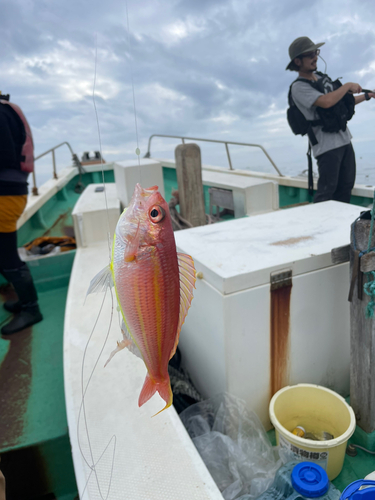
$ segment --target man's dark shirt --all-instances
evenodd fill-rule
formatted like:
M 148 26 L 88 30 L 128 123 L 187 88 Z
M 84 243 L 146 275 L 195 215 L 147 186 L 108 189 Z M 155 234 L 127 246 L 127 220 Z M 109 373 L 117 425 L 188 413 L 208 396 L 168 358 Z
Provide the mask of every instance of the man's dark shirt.
M 21 171 L 20 164 L 22 147 L 26 139 L 26 135 L 25 128 L 21 119 L 15 111 L 9 105 L 0 103 L 0 195 L 19 195 L 28 193 L 27 184 L 28 173 Z

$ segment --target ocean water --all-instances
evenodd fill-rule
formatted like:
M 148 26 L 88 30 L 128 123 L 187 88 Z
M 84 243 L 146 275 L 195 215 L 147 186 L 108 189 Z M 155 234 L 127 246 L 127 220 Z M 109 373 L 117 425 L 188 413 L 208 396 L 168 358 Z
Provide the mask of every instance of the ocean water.
M 270 155 L 283 175 L 298 176 L 307 169 L 307 161 L 305 143 L 300 142 L 296 148 L 287 148 L 283 145 L 270 150 Z M 253 149 L 232 146 L 230 150 L 232 165 L 236 169 L 250 170 L 269 173 L 277 173 L 271 163 L 259 149 Z M 370 186 L 375 186 L 375 166 L 372 157 L 371 150 L 365 150 L 361 144 L 355 144 L 357 171 L 355 183 Z M 219 146 L 200 142 L 202 164 L 225 168 L 229 168 L 228 160 L 224 145 Z M 37 186 L 40 186 L 52 177 L 52 158 L 46 157 L 36 162 L 36 172 Z M 174 143 L 155 145 L 151 152 L 153 158 L 158 158 L 174 160 L 174 149 L 179 142 L 177 139 Z M 71 166 L 71 156 L 65 152 L 59 152 L 57 159 L 57 172 L 67 166 Z M 120 157 L 102 152 L 107 162 L 127 160 L 138 161 L 135 155 L 124 154 Z M 318 176 L 317 165 L 313 159 L 314 176 Z M 31 191 L 32 179 L 30 175 L 29 182 Z

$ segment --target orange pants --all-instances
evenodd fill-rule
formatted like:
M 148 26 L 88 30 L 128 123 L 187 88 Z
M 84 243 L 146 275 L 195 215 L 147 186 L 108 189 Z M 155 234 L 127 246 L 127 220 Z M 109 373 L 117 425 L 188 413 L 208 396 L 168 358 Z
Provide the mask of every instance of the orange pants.
M 17 231 L 17 222 L 24 210 L 27 202 L 27 195 L 15 195 L 11 196 L 0 196 L 0 233 L 9 233 Z

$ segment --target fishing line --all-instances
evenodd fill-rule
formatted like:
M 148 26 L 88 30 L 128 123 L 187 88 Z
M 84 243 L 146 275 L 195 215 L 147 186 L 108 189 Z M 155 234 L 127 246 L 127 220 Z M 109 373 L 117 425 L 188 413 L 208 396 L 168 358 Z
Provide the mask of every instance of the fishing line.
M 86 482 L 82 495 L 83 496 L 87 488 L 90 479 L 93 473 L 94 473 L 100 496 L 103 500 L 108 499 L 112 481 L 117 438 L 114 434 L 104 449 L 98 460 L 95 463 L 91 443 L 85 404 L 85 397 L 99 360 L 103 352 L 108 339 L 113 319 L 113 310 L 114 304 L 112 291 L 110 288 L 111 304 L 111 313 L 109 325 L 103 344 L 95 362 L 84 389 L 84 370 L 86 357 L 89 345 L 93 335 L 102 311 L 107 294 L 107 288 L 104 297 L 94 324 L 84 350 L 81 368 L 81 384 L 82 396 L 81 403 L 78 415 L 77 428 L 77 435 L 78 445 L 82 456 L 86 464 L 91 471 Z M 107 219 L 107 239 L 109 254 L 109 261 L 111 261 L 110 227 L 109 218 L 109 214 L 104 172 L 100 127 L 95 98 L 96 81 L 97 71 L 97 33 L 95 39 L 95 55 L 94 76 L 92 96 L 96 119 L 101 159 L 101 168 Z M 103 497 L 96 468 L 112 441 L 114 443 L 109 484 L 107 494 Z M 91 465 L 85 456 L 80 441 L 79 430 L 80 420 L 83 412 L 84 425 L 86 433 L 91 460 Z
M 136 105 L 135 92 L 133 75 L 132 62 L 132 51 L 130 35 L 129 21 L 128 8 L 127 0 L 125 0 L 126 15 L 127 23 L 127 32 L 129 52 L 129 61 L 130 73 L 132 89 L 133 101 L 134 119 L 135 125 L 136 141 L 137 145 L 136 152 L 138 159 L 139 173 L 140 183 L 142 186 L 142 177 L 140 161 L 139 137 L 138 133 L 137 118 Z
M 95 463 L 94 459 L 89 432 L 85 403 L 85 396 L 92 378 L 108 339 L 113 319 L 113 296 L 111 288 L 110 291 L 112 304 L 110 322 L 105 339 L 94 365 L 86 384 L 85 389 L 83 388 L 84 370 L 85 362 L 89 344 L 92 338 L 105 302 L 108 288 L 104 295 L 97 317 L 85 346 L 81 368 L 81 384 L 82 396 L 81 403 L 78 415 L 77 426 L 77 439 L 79 448 L 84 461 L 91 470 L 83 491 L 81 497 L 82 499 L 85 492 L 92 474 L 94 472 L 99 492 L 102 499 L 107 499 L 110 491 L 112 480 L 117 439 L 116 435 L 113 435 L 104 449 L 98 460 Z M 112 441 L 114 442 L 110 478 L 107 495 L 103 497 L 96 468 Z M 92 465 L 89 462 L 86 458 L 82 449 L 79 433 L 79 426 L 82 411 L 83 414 L 85 429 L 87 436 Z
M 105 201 L 107 221 L 107 238 L 109 254 L 109 263 L 111 260 L 111 245 L 110 230 L 109 213 L 107 197 L 105 181 L 104 174 L 103 160 L 100 127 L 99 122 L 96 104 L 95 97 L 96 80 L 97 70 L 97 33 L 95 36 L 95 61 L 94 74 L 93 89 L 92 96 L 96 119 L 98 132 L 99 145 L 101 160 L 101 168 L 103 185 Z
M 90 479 L 93 473 L 94 473 L 100 496 L 104 500 L 96 468 L 112 441 L 114 443 L 110 478 L 107 495 L 104 499 L 107 499 L 110 491 L 114 466 L 114 460 L 116 448 L 116 435 L 113 435 L 97 461 L 95 462 L 91 443 L 85 404 L 85 397 L 94 373 L 108 339 L 112 323 L 114 302 L 112 291 L 110 288 L 111 300 L 111 313 L 110 322 L 104 342 L 84 388 L 84 369 L 86 357 L 89 345 L 101 314 L 107 294 L 107 289 L 106 291 L 95 322 L 85 347 L 82 361 L 81 374 L 81 381 L 82 399 L 78 415 L 77 428 L 77 438 L 80 451 L 83 458 L 90 471 L 84 488 L 81 497 L 82 498 L 87 488 Z M 107 197 L 104 173 L 101 136 L 99 120 L 96 104 L 95 95 L 97 71 L 97 33 L 95 39 L 95 59 L 94 76 L 92 96 L 97 125 L 99 144 L 101 159 L 101 168 L 107 219 L 107 238 L 109 254 L 109 262 L 111 262 L 111 251 L 110 228 L 108 202 Z M 135 92 L 132 65 L 132 54 L 130 36 L 128 8 L 127 1 L 125 1 L 126 8 L 127 30 L 129 53 L 129 61 L 132 90 L 135 129 L 137 146 L 136 151 L 138 162 L 140 183 L 142 186 L 142 177 L 140 161 L 139 139 L 137 118 Z M 92 466 L 85 456 L 81 445 L 79 433 L 79 426 L 82 413 L 86 432 L 91 460 Z

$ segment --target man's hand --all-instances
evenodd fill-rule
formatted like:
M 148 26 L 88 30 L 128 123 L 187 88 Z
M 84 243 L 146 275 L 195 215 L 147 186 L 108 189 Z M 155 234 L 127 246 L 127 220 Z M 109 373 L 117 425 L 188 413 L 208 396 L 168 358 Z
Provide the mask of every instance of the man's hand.
M 346 85 L 349 87 L 347 91 L 351 93 L 356 94 L 360 93 L 362 91 L 362 87 L 358 84 L 356 83 L 348 82 Z
M 353 94 L 362 92 L 362 87 L 357 83 L 347 82 L 340 87 L 334 91 L 321 95 L 314 103 L 315 106 L 321 107 L 326 109 L 332 107 L 348 93 L 352 93 Z M 355 97 L 356 103 L 359 102 L 358 100 L 359 96 Z
M 369 91 L 368 95 L 370 98 L 375 98 L 375 89 L 374 91 L 370 93 Z

